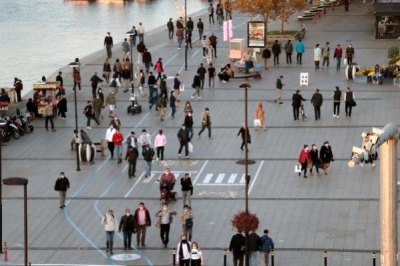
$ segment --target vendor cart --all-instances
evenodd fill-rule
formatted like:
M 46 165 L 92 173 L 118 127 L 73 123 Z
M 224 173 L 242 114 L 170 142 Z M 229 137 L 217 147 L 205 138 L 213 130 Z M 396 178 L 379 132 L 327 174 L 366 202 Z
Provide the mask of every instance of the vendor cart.
M 242 59 L 245 47 L 245 40 L 243 39 L 234 38 L 229 41 L 229 59 L 232 61 L 236 61 Z
M 58 82 L 40 82 L 33 84 L 34 96 L 34 100 L 36 100 L 35 104 L 36 104 L 38 112 L 38 115 L 41 116 L 45 115 L 45 110 L 46 102 L 50 101 L 52 103 L 53 107 L 53 116 L 56 117 L 57 113 L 57 109 L 56 90 L 57 90 L 60 83 Z

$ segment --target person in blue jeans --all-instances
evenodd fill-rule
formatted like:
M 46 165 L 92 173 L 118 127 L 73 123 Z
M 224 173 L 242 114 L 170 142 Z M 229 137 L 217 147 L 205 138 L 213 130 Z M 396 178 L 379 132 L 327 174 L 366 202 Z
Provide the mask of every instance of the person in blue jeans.
M 264 230 L 264 234 L 260 239 L 260 251 L 261 259 L 264 261 L 265 265 L 266 266 L 270 265 L 269 264 L 269 255 L 274 248 L 274 243 L 272 239 L 268 236 L 269 231 L 266 229 Z
M 111 256 L 113 254 L 114 238 L 115 231 L 117 230 L 118 226 L 117 220 L 114 214 L 113 210 L 108 210 L 108 211 L 102 218 L 102 219 L 101 223 L 104 225 L 106 234 L 106 253 L 110 252 Z
M 171 117 L 174 118 L 175 116 L 176 110 L 176 106 L 177 100 L 175 96 L 174 95 L 174 91 L 171 91 L 171 95 L 169 100 L 171 109 L 172 110 Z
M 143 148 L 142 155 L 146 163 L 145 178 L 150 177 L 151 175 L 151 171 L 153 158 L 155 153 L 153 148 L 150 147 L 149 144 L 146 144 Z

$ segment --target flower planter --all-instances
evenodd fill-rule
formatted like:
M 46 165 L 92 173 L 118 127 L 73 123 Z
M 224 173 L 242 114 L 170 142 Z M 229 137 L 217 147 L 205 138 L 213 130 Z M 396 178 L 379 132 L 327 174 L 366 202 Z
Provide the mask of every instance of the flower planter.
M 368 76 L 359 76 L 355 75 L 353 78 L 354 81 L 358 83 L 364 83 L 364 84 L 372 82 L 372 78 Z

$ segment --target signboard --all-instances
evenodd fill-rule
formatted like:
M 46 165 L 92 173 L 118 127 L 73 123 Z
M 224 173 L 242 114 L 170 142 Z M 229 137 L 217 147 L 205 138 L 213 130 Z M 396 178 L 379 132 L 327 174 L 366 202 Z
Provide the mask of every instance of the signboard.
M 257 48 L 264 48 L 266 45 L 266 27 L 265 22 L 261 21 L 251 21 L 249 22 L 248 23 L 248 47 Z
M 223 22 L 223 40 L 225 41 L 229 41 L 232 37 L 233 39 L 233 33 L 232 20 L 228 20 Z

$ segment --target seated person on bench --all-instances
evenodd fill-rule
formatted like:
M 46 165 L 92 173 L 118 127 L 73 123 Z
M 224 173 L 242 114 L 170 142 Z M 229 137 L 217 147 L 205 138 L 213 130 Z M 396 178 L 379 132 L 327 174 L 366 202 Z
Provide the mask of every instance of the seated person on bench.
M 218 75 L 219 79 L 224 83 L 228 82 L 230 78 L 234 76 L 234 72 L 230 64 L 228 64 L 224 67 L 223 67 Z

